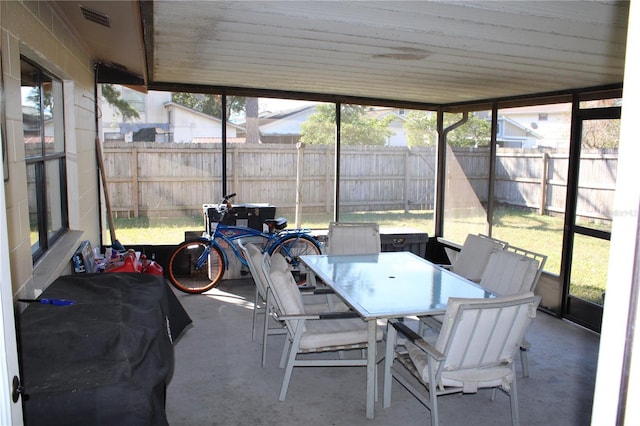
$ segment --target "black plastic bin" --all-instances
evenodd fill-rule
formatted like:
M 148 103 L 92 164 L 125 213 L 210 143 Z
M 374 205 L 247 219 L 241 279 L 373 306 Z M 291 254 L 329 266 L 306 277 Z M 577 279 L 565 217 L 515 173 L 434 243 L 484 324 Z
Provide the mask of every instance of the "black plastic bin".
M 381 233 L 381 251 L 385 252 L 404 251 L 409 251 L 421 257 L 425 257 L 428 238 L 428 233 L 409 233 L 395 232 L 393 233 Z
M 227 212 L 222 223 L 226 225 L 232 225 L 243 226 L 262 231 L 264 220 L 275 218 L 276 210 L 275 206 L 268 204 L 260 204 L 248 203 L 246 204 L 234 204 L 231 211 Z M 213 228 L 212 224 L 220 222 L 220 215 L 215 209 L 214 204 L 203 204 L 203 211 L 206 231 L 210 234 Z

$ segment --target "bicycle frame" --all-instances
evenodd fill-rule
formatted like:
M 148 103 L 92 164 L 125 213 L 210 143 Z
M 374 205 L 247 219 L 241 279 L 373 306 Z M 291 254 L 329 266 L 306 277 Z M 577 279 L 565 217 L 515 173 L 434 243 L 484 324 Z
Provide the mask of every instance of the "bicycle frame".
M 250 228 L 233 225 L 225 225 L 219 222 L 215 227 L 213 235 L 209 238 L 202 238 L 208 242 L 208 250 L 202 253 L 196 264 L 198 268 L 202 266 L 207 259 L 210 251 L 212 247 L 217 247 L 223 255 L 225 269 L 229 269 L 229 261 L 227 253 L 220 242 L 221 240 L 229 246 L 236 257 L 244 266 L 248 267 L 248 263 L 242 254 L 234 241 L 245 238 L 258 237 L 264 239 L 263 252 L 270 252 L 284 240 L 292 235 L 307 235 L 309 231 L 300 229 L 292 230 L 283 230 L 279 232 L 271 233 L 266 233 Z M 286 246 L 282 245 L 282 249 L 289 259 L 293 257 Z

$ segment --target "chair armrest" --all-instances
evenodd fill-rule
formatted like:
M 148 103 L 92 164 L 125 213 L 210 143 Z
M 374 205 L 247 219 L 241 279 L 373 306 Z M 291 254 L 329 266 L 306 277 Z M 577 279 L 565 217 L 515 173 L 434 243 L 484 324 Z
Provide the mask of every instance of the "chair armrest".
M 396 319 L 392 319 L 388 322 L 398 331 L 402 334 L 410 341 L 417 346 L 426 353 L 437 361 L 443 361 L 446 357 L 432 345 L 423 339 L 419 334 L 412 330 L 403 323 Z

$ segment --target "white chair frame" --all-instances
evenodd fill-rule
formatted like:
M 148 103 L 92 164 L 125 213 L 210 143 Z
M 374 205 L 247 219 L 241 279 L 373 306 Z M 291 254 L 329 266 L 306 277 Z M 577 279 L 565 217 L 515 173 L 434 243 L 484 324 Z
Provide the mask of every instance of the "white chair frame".
M 389 320 L 387 331 L 387 345 L 385 354 L 384 407 L 389 407 L 391 402 L 391 377 L 401 384 L 431 412 L 431 425 L 439 425 L 438 397 L 454 393 L 475 392 L 479 388 L 493 388 L 491 400 L 495 399 L 495 391 L 498 387 L 510 397 L 512 425 L 517 426 L 519 422 L 518 399 L 514 357 L 520 343 L 535 317 L 540 298 L 529 294 L 494 299 L 460 300 L 458 308 L 446 313 L 447 323 L 442 329 L 435 347 L 398 320 Z M 408 338 L 426 359 L 427 380 L 424 371 L 419 371 L 408 353 L 396 349 L 397 332 Z M 492 372 L 481 379 L 467 374 L 474 371 Z

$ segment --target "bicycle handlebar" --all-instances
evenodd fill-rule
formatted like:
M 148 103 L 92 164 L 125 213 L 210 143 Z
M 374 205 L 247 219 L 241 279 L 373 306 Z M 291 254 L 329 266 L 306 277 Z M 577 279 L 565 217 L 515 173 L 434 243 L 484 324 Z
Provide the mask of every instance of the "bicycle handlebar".
M 215 208 L 218 212 L 223 214 L 227 211 L 232 209 L 232 205 L 229 200 L 237 195 L 236 193 L 230 193 L 232 194 L 225 195 Z

